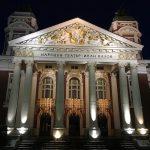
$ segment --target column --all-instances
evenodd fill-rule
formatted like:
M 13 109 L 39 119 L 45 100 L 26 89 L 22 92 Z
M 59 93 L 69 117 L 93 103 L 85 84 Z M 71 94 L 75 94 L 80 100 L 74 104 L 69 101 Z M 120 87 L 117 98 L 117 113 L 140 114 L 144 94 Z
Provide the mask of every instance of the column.
M 55 128 L 53 130 L 53 136 L 56 138 L 61 138 L 61 137 L 64 133 L 64 62 L 58 62 L 57 66 L 58 66 L 57 78 L 56 89 L 56 94 L 55 109 Z
M 120 128 L 120 117 L 119 113 L 120 115 L 119 110 L 118 95 L 117 78 L 116 80 L 116 78 L 117 74 L 113 73 L 111 75 L 111 82 L 112 88 L 111 86 L 112 94 L 112 100 L 113 108 L 114 122 L 114 126 L 115 130 L 119 130 Z
M 19 128 L 20 127 L 21 119 L 21 111 L 22 101 L 22 97 L 24 90 L 23 92 L 24 88 L 25 74 L 24 70 L 21 71 L 20 85 L 19 95 L 18 102 L 17 112 L 16 119 L 16 127 Z
M 126 129 L 131 127 L 131 120 L 130 111 L 129 100 L 128 91 L 127 82 L 127 78 L 125 70 L 125 64 L 119 64 L 119 75 L 120 91 L 120 97 L 121 101 L 122 113 L 123 125 L 123 129 Z
M 31 93 L 31 99 L 29 113 L 30 111 L 29 120 L 29 127 L 32 128 L 33 128 L 34 116 L 35 106 L 36 94 L 37 80 L 37 72 L 34 72 L 32 79 L 32 91 L 31 89 L 32 93 L 31 91 L 32 95 Z
M 28 128 L 28 117 L 29 113 L 28 115 L 29 110 L 29 106 L 30 102 L 32 85 L 32 66 L 33 62 L 32 61 L 28 61 L 27 63 L 26 61 L 26 70 L 25 77 L 24 90 L 22 100 L 21 116 L 21 127 L 25 127 Z
M 95 77 L 95 63 L 90 63 L 89 65 L 88 63 L 89 69 L 89 120 L 90 126 L 89 133 L 92 138 L 97 138 L 100 134 L 100 129 L 98 128 L 97 117 L 97 108 L 96 93 L 96 86 L 95 82 L 96 84 Z
M 132 93 L 133 102 L 135 117 L 136 123 L 136 127 L 138 128 L 142 128 L 144 127 L 144 123 L 143 114 L 142 107 L 141 98 L 139 84 L 138 77 L 137 68 L 137 64 L 131 64 L 131 81 L 132 85 L 131 83 Z
M 12 87 L 10 97 L 8 108 L 7 119 L 7 126 L 10 128 L 14 128 L 15 124 L 15 120 L 17 107 L 18 97 L 19 92 L 20 76 L 20 69 L 21 63 L 20 61 L 16 61 L 15 64 L 13 78 Z
M 89 129 L 89 76 L 87 72 L 85 74 L 85 91 L 86 97 L 85 102 L 86 100 L 86 107 L 85 105 L 86 110 L 85 108 L 86 112 L 86 128 Z

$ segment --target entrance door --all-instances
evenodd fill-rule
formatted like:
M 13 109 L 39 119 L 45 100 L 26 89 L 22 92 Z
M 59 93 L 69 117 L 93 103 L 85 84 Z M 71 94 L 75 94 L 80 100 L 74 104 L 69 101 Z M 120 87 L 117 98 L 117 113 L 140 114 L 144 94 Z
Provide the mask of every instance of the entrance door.
M 42 136 L 49 136 L 50 135 L 51 125 L 51 117 L 48 113 L 44 113 L 41 115 L 40 122 L 40 130 L 39 135 Z
M 101 133 L 102 138 L 103 137 L 108 136 L 108 125 L 107 116 L 106 118 L 105 114 L 99 114 L 98 117 L 98 125 L 100 129 Z
M 78 115 L 74 113 L 70 115 L 69 118 L 69 135 L 72 136 L 80 136 L 80 119 L 79 115 Z

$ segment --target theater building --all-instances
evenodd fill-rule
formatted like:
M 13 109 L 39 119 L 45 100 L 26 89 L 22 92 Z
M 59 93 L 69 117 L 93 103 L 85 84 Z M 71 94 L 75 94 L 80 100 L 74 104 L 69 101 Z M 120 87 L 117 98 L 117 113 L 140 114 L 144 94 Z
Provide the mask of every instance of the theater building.
M 135 19 L 129 16 L 121 16 L 118 14 L 114 18 L 108 31 L 79 18 L 73 19 L 42 30 L 37 31 L 38 27 L 34 14 L 30 12 L 14 12 L 8 19 L 8 23 L 5 29 L 5 44 L 3 53 L 0 57 L 0 80 L 1 90 L 0 95 L 1 109 L 1 122 L 6 123 L 8 128 L 8 134 L 23 134 L 27 132 L 34 135 L 41 136 L 47 136 L 52 135 L 57 138 L 61 137 L 62 135 L 77 136 L 91 135 L 94 138 L 101 136 L 110 136 L 118 134 L 123 131 L 129 134 L 135 134 L 142 135 L 146 134 L 150 125 L 150 120 L 146 114 L 150 113 L 149 106 L 150 89 L 149 88 L 149 61 L 142 58 L 141 54 L 143 46 L 140 40 L 141 34 L 139 30 L 138 23 Z

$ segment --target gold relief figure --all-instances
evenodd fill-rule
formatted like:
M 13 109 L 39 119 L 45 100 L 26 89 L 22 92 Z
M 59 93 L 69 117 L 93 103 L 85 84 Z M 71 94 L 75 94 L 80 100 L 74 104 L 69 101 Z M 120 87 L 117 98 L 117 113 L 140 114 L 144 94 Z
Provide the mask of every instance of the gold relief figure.
M 99 32 L 94 30 L 79 23 L 75 23 L 70 25 L 56 30 L 40 36 L 35 38 L 31 40 L 26 41 L 27 43 L 44 44 L 63 44 L 70 45 L 68 44 L 77 45 L 95 45 L 102 46 L 100 45 L 107 46 L 129 46 L 129 45 L 112 38 L 111 37 Z M 133 57 L 135 57 L 134 55 Z

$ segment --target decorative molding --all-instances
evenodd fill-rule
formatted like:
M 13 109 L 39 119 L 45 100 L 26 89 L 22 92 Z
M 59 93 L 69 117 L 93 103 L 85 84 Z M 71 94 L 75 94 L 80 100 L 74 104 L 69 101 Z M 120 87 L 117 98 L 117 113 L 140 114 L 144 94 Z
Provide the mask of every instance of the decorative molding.
M 119 62 L 118 66 L 120 67 L 118 68 L 124 68 L 129 64 L 126 62 Z
M 15 51 L 15 56 L 20 57 L 32 57 L 33 56 L 33 52 L 31 51 L 24 50 L 20 51 L 19 50 Z
M 118 53 L 118 59 L 123 60 L 136 60 L 137 58 L 137 53 L 133 52 L 122 52 Z
M 125 35 L 132 34 L 136 34 L 140 37 L 141 37 L 141 33 L 138 31 L 139 30 L 135 28 L 130 26 L 123 26 L 125 27 L 121 27 L 117 32 L 120 34 L 118 35 L 122 35 L 127 34 Z

